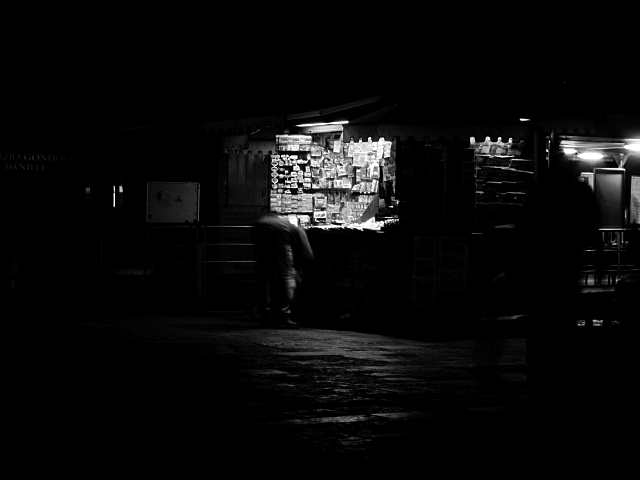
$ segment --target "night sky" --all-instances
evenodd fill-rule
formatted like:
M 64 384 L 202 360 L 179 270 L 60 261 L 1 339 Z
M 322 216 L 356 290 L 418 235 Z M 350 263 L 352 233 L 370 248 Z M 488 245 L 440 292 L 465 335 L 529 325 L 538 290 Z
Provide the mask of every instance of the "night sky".
M 155 10 L 122 14 L 105 30 L 95 24 L 98 41 L 85 44 L 81 55 L 72 56 L 68 45 L 60 45 L 55 37 L 8 52 L 4 61 L 0 119 L 3 127 L 40 126 L 86 130 L 94 127 L 117 128 L 162 122 L 195 123 L 316 109 L 381 94 L 406 111 L 485 116 L 503 112 L 527 115 L 539 113 L 639 113 L 636 79 L 626 60 L 619 34 L 575 37 L 559 21 L 537 17 L 542 22 L 528 25 L 523 12 L 416 12 L 414 6 L 388 5 L 383 8 L 346 7 L 334 11 L 315 4 L 307 8 L 296 4 L 294 17 L 286 18 L 286 6 L 219 7 L 211 14 Z

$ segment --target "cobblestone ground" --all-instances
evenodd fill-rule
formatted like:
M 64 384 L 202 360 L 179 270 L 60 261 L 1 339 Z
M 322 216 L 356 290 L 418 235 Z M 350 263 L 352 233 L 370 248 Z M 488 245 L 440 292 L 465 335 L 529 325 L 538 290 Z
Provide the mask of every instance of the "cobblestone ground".
M 135 469 L 184 472 L 196 467 L 215 472 L 303 474 L 363 473 L 380 473 L 443 467 L 449 472 L 495 472 L 516 464 L 521 469 L 543 471 L 559 458 L 570 459 L 574 448 L 585 453 L 591 445 L 577 446 L 575 424 L 551 424 L 531 414 L 527 399 L 526 341 L 521 338 L 494 338 L 436 341 L 417 340 L 365 333 L 307 328 L 292 330 L 260 328 L 246 320 L 227 318 L 125 315 L 117 318 L 86 319 L 76 324 L 77 394 L 72 401 L 78 426 L 74 437 L 81 440 L 77 458 L 93 472 L 102 469 L 133 473 Z

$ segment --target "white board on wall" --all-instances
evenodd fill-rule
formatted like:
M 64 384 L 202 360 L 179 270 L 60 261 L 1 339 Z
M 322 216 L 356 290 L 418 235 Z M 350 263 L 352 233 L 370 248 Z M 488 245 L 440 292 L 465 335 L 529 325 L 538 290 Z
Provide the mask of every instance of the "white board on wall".
M 147 182 L 147 216 L 146 221 L 152 223 L 158 222 L 169 223 L 179 223 L 199 221 L 199 199 L 200 187 L 199 183 L 191 182 Z
M 640 224 L 640 176 L 632 176 L 631 179 L 630 207 L 630 224 Z

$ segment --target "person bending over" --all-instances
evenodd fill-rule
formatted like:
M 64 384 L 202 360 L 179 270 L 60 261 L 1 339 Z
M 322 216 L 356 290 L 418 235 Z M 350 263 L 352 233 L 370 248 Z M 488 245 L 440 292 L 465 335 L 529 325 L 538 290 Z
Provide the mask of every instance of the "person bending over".
M 292 313 L 291 309 L 295 299 L 297 288 L 302 280 L 302 271 L 314 260 L 314 255 L 306 234 L 303 228 L 294 225 L 286 218 L 282 218 L 275 214 L 269 214 L 260 217 L 255 223 L 252 231 L 256 262 L 257 298 L 257 308 L 261 325 L 274 325 L 295 328 L 299 325 L 291 319 Z

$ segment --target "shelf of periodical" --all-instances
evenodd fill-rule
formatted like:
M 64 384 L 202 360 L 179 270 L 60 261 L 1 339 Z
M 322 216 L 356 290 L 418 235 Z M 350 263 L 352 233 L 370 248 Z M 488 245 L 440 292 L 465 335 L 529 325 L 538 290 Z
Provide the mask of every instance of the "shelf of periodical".
M 391 153 L 391 143 L 381 137 L 376 143 L 370 138 L 365 142 L 360 139 L 357 143 L 353 139 L 344 143 L 341 138 L 313 137 L 309 135 L 276 135 L 276 153 L 270 157 L 270 211 L 288 216 L 292 222 L 305 227 L 314 225 L 333 224 L 340 225 L 363 222 L 375 217 L 378 211 L 380 182 L 385 180 L 394 181 Z
M 493 142 L 488 136 L 482 143 L 473 143 L 476 184 L 476 221 L 478 228 L 490 227 L 514 223 L 520 212 L 525 197 L 534 181 L 534 161 L 520 157 L 523 149 L 523 142 L 514 143 L 511 138 L 506 142 L 502 142 L 502 138 L 498 137 L 497 141 Z

